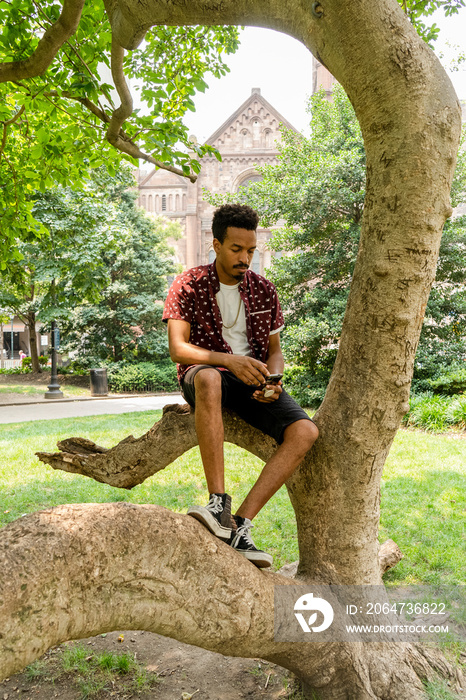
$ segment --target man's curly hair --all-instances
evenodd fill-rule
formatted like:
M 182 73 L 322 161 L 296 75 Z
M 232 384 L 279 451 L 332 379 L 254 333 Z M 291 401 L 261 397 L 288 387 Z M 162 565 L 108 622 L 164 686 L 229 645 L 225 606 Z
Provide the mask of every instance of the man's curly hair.
M 228 226 L 245 229 L 249 231 L 256 231 L 259 221 L 259 217 L 256 211 L 249 206 L 236 203 L 226 204 L 219 207 L 214 213 L 212 223 L 212 227 L 213 237 L 223 244 Z

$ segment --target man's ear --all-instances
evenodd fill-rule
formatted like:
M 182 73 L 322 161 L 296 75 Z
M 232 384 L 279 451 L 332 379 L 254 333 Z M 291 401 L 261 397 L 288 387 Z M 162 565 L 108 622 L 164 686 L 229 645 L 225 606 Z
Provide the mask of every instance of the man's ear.
M 214 251 L 218 254 L 219 251 L 222 245 L 218 239 L 214 238 L 213 241 L 213 245 Z

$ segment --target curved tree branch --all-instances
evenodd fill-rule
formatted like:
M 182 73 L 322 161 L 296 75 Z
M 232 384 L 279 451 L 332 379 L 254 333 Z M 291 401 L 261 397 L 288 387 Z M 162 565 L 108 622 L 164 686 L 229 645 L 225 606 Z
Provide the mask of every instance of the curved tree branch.
M 141 151 L 128 134 L 120 127 L 118 136 L 112 144 L 120 151 L 136 159 L 144 160 L 158 168 L 171 172 L 182 177 L 187 177 L 192 182 L 197 181 L 197 176 L 193 174 L 187 175 L 180 169 L 155 159 L 151 155 Z M 94 103 L 87 97 L 81 97 L 74 95 L 68 91 L 63 91 L 60 96 L 81 103 L 86 108 L 103 123 L 108 125 L 111 121 L 111 117 L 100 107 Z M 50 91 L 44 94 L 50 98 L 59 96 L 56 91 Z
M 183 171 L 172 166 L 165 165 L 151 156 L 142 152 L 127 136 L 122 130 L 122 126 L 132 113 L 133 109 L 133 102 L 131 94 L 127 84 L 123 69 L 124 50 L 112 34 L 111 67 L 113 80 L 121 102 L 120 106 L 113 111 L 106 134 L 106 139 L 115 147 L 122 152 L 127 154 L 135 158 L 144 160 L 151 163 L 157 167 L 185 177 L 187 175 Z M 188 177 L 191 182 L 195 182 L 198 177 L 191 173 Z
M 67 39 L 74 34 L 79 24 L 85 0 L 64 0 L 61 14 L 57 21 L 46 30 L 33 54 L 23 61 L 16 61 L 0 64 L 0 82 L 15 81 L 42 75 L 54 59 L 60 48 Z
M 164 407 L 162 419 L 156 423 L 146 434 L 137 439 L 130 435 L 111 449 L 99 446 L 85 438 L 74 437 L 58 442 L 59 453 L 36 452 L 39 459 L 53 468 L 67 472 L 80 474 L 115 487 L 130 489 L 169 465 L 180 456 L 198 444 L 194 421 L 194 414 L 188 405 L 171 404 Z M 224 409 L 225 440 L 250 452 L 265 462 L 270 458 L 278 446 L 273 439 L 249 425 L 231 411 Z M 380 577 L 399 562 L 403 556 L 399 548 L 393 540 L 389 539 L 380 548 L 378 554 Z M 295 576 L 297 571 L 297 562 L 291 566 L 289 575 Z M 304 469 L 308 468 L 305 459 L 302 465 Z
M 339 690 L 350 680 L 363 688 L 358 698 L 376 698 L 370 691 L 371 668 L 377 668 L 381 698 L 404 700 L 420 699 L 422 686 L 413 668 L 423 676 L 432 677 L 433 656 L 427 661 L 419 650 L 410 646 L 410 663 L 394 664 L 405 653 L 404 645 L 378 645 L 361 664 L 358 644 L 329 643 L 325 645 L 325 656 L 321 644 L 274 642 L 274 587 L 305 584 L 279 574 L 260 570 L 226 544 L 214 537 L 195 519 L 153 505 L 113 504 L 77 504 L 62 506 L 23 517 L 0 530 L 0 570 L 9 574 L 0 578 L 0 679 L 7 677 L 42 655 L 47 649 L 66 640 L 83 638 L 118 629 L 146 630 L 227 655 L 264 658 L 292 670 L 313 687 L 326 686 L 322 698 L 340 697 Z M 445 674 L 454 675 L 447 663 L 442 667 Z
M 102 448 L 83 438 L 70 438 L 58 443 L 59 453 L 36 453 L 41 460 L 54 468 L 73 473 L 78 473 L 115 487 L 130 489 L 170 464 L 181 455 L 198 444 L 194 421 L 194 415 L 187 405 L 180 406 L 177 404 L 165 406 L 162 419 L 156 423 L 146 434 L 137 439 L 131 435 L 111 449 Z M 264 461 L 268 460 L 275 450 L 277 446 L 274 440 L 246 423 L 227 409 L 224 413 L 225 431 L 225 440 L 244 448 Z

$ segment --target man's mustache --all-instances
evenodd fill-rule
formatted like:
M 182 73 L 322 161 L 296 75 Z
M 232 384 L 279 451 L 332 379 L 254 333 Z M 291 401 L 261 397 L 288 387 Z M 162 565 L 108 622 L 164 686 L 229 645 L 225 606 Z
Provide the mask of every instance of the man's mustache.
M 234 265 L 234 269 L 248 270 L 249 268 L 249 266 L 240 265 L 236 265 L 235 267 Z

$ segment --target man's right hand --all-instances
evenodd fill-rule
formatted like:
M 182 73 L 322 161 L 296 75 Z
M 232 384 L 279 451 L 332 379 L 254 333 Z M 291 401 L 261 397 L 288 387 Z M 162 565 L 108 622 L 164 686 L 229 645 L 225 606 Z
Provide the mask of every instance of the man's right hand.
M 224 366 L 234 374 L 238 378 L 246 384 L 252 386 L 263 386 L 270 373 L 266 364 L 258 360 L 248 356 L 236 355 L 226 355 L 225 358 L 227 361 Z

